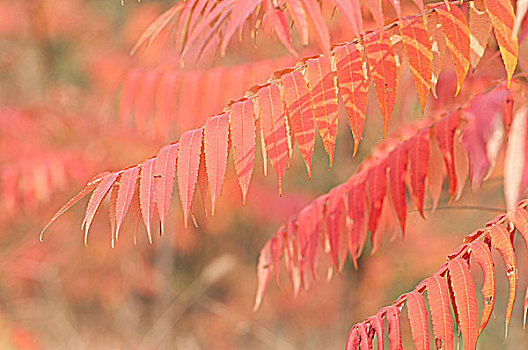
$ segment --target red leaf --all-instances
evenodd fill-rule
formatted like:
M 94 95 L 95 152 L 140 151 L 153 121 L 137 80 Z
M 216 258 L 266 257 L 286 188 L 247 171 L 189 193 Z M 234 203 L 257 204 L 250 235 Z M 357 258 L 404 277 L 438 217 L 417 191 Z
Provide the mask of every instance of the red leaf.
M 179 153 L 177 166 L 178 186 L 181 201 L 184 215 L 184 226 L 188 227 L 188 217 L 195 191 L 198 175 L 200 160 L 200 155 L 202 151 L 203 128 L 188 131 L 181 135 L 179 145 Z
M 298 29 L 301 39 L 301 41 L 304 46 L 308 45 L 309 39 L 308 23 L 308 19 L 305 11 L 300 0 L 286 0 L 287 6 L 296 25 Z
M 139 192 L 140 206 L 143 219 L 144 223 L 146 227 L 149 240 L 150 243 L 152 243 L 151 224 L 153 217 L 155 205 L 154 171 L 155 159 L 152 158 L 147 160 L 142 164 L 141 168 L 140 183 Z
M 365 48 L 371 74 L 374 84 L 379 107 L 382 115 L 384 124 L 383 137 L 385 137 L 395 103 L 397 84 L 397 68 L 395 58 L 390 39 L 384 31 L 376 31 L 365 37 Z
M 386 192 L 386 172 L 387 164 L 385 159 L 376 163 L 368 170 L 367 179 L 370 213 L 369 212 L 368 228 L 371 233 L 372 240 L 374 238 L 378 225 Z
M 298 55 L 292 46 L 289 31 L 289 27 L 284 13 L 279 9 L 275 8 L 271 0 L 264 0 L 265 9 L 266 15 L 269 19 L 271 23 L 272 27 L 276 34 L 278 38 L 285 47 L 293 56 L 297 57 Z
M 427 31 L 421 18 L 417 16 L 416 17 L 403 19 L 399 22 L 399 26 L 409 66 L 413 79 L 419 97 L 421 108 L 421 116 L 423 117 L 427 97 L 431 86 L 432 74 L 432 59 L 433 61 L 432 45 Z
M 280 196 L 282 193 L 282 185 L 288 154 L 288 139 L 285 114 L 279 89 L 276 84 L 259 89 L 258 93 L 260 112 L 260 118 L 264 140 L 266 148 L 266 152 L 275 171 L 277 176 Z
M 384 350 L 384 332 L 383 317 L 379 314 L 381 313 L 378 313 L 374 316 L 368 317 L 367 320 L 370 324 L 376 333 L 378 342 L 378 350 Z
M 454 325 L 450 310 L 449 303 L 450 298 L 448 286 L 445 278 L 437 274 L 427 278 L 426 283 L 429 306 L 432 320 L 436 346 L 437 349 L 453 349 L 453 339 Z
M 293 71 L 282 76 L 281 79 L 284 89 L 284 96 L 289 117 L 290 117 L 291 125 L 294 137 L 297 142 L 307 169 L 309 178 L 311 179 L 311 162 L 315 139 L 315 130 L 314 113 L 307 85 L 301 73 L 297 71 Z
M 248 17 L 250 15 L 254 12 L 256 8 L 263 0 L 251 0 L 249 1 L 235 1 L 232 6 L 229 23 L 224 33 L 220 49 L 221 54 L 224 55 L 228 44 L 236 30 L 244 25 L 244 23 Z
M 204 140 L 205 144 L 205 155 L 206 167 L 208 176 L 210 193 L 211 194 L 212 214 L 214 217 L 215 209 L 215 204 L 216 200 L 220 195 L 221 190 L 226 168 L 228 153 L 229 115 L 226 113 L 219 116 L 215 116 L 208 119 L 205 126 Z
M 495 224 L 490 227 L 489 228 L 488 232 L 492 240 L 492 244 L 500 253 L 505 264 L 509 286 L 509 293 L 508 304 L 506 309 L 505 326 L 505 340 L 507 337 L 509 324 L 514 304 L 517 287 L 518 272 L 514 248 L 510 239 L 510 233 L 501 225 Z
M 390 350 L 399 350 L 403 349 L 402 344 L 400 322 L 399 316 L 400 314 L 400 310 L 397 306 L 393 305 L 383 309 L 386 313 L 386 318 L 388 322 L 389 326 L 389 334 L 388 336 L 390 344 Z
M 317 37 L 319 44 L 319 46 L 327 57 L 330 57 L 330 46 L 331 42 L 330 38 L 330 34 L 321 11 L 319 4 L 316 0 L 300 0 L 304 6 L 314 26 Z
M 359 36 L 362 31 L 362 16 L 359 1 L 339 0 L 332 0 L 336 5 L 350 24 L 352 29 L 352 33 L 354 37 Z
M 329 156 L 329 168 L 332 168 L 336 140 L 338 129 L 338 104 L 337 93 L 333 74 L 330 68 L 330 62 L 327 57 L 322 56 L 315 59 L 309 59 L 307 62 L 307 72 L 311 97 L 315 114 L 315 118 L 319 132 L 323 141 L 324 147 Z
M 343 208 L 345 185 L 341 185 L 333 188 L 328 194 L 326 205 L 326 225 L 332 259 L 336 269 L 338 269 L 339 235 L 341 230 L 341 225 L 343 212 Z
M 255 121 L 253 103 L 250 99 L 245 101 L 236 103 L 231 106 L 230 127 L 231 142 L 233 146 L 233 150 L 235 167 L 239 182 L 242 191 L 243 203 L 245 204 L 250 181 L 253 170 L 255 155 Z
M 487 325 L 494 307 L 495 299 L 495 278 L 494 265 L 489 247 L 481 241 L 473 241 L 470 246 L 472 251 L 472 255 L 477 261 L 483 272 L 484 278 L 483 286 L 481 290 L 484 301 L 482 313 L 479 328 L 479 335 Z
M 468 70 L 470 62 L 470 48 L 469 29 L 465 14 L 458 6 L 450 6 L 450 10 L 447 10 L 445 6 L 441 6 L 436 9 L 440 17 L 442 24 L 442 29 L 446 39 L 446 43 L 452 57 L 457 77 L 457 89 L 455 95 L 456 96 L 459 92 Z
M 425 191 L 425 179 L 427 174 L 429 157 L 429 129 L 424 130 L 407 141 L 408 145 L 407 149 L 408 151 L 410 163 L 411 194 L 414 202 L 421 216 L 424 217 L 423 211 Z
M 139 172 L 139 168 L 136 166 L 125 170 L 121 175 L 119 189 L 117 194 L 116 205 L 116 227 L 115 232 L 116 240 L 118 240 L 120 228 L 132 200 L 134 193 Z
M 424 350 L 429 349 L 429 339 L 428 330 L 427 313 L 424 300 L 423 295 L 415 291 L 406 294 L 408 314 L 411 326 L 411 331 L 414 343 L 415 349 L 420 350 Z
M 161 232 L 163 235 L 165 231 L 165 222 L 168 212 L 173 192 L 177 161 L 178 157 L 178 151 L 179 145 L 177 143 L 162 147 L 156 158 L 154 167 L 155 169 L 155 202 L 160 220 Z
M 346 109 L 351 130 L 354 137 L 354 151 L 353 156 L 355 156 L 359 145 L 364 126 L 367 105 L 368 79 L 368 74 L 366 70 L 360 53 L 356 44 L 351 43 L 343 46 L 339 46 L 334 49 L 334 53 L 336 62 L 338 83 L 339 91 Z
M 515 20 L 515 17 L 512 5 L 510 1 L 502 0 L 484 0 L 486 10 L 490 18 L 497 41 L 504 63 L 508 78 L 508 88 L 517 64 L 517 59 L 519 54 L 518 49 L 518 41 L 517 36 L 513 29 Z
M 85 228 L 85 236 L 84 241 L 86 246 L 87 242 L 88 232 L 95 214 L 99 207 L 101 203 L 116 180 L 119 174 L 120 173 L 112 173 L 105 176 L 101 181 L 97 187 L 92 194 L 88 203 L 86 213 L 81 227 Z
M 357 258 L 362 249 L 364 240 L 363 237 L 366 237 L 366 221 L 367 213 L 365 185 L 364 175 L 363 177 L 358 174 L 357 176 L 353 176 L 350 181 L 347 182 L 348 186 L 348 203 L 349 217 L 348 224 L 349 248 L 351 257 L 355 268 L 357 269 Z
M 47 228 L 81 199 L 89 193 L 101 183 L 106 178 L 112 174 L 108 172 L 106 172 L 96 176 L 89 182 L 86 185 L 79 193 L 72 198 L 58 210 L 52 218 L 46 225 L 41 232 L 40 237 L 40 241 L 43 242 L 43 235 Z
M 452 201 L 457 188 L 457 182 L 454 159 L 454 135 L 459 123 L 459 117 L 458 112 L 452 112 L 451 115 L 440 120 L 434 127 L 434 131 L 437 137 L 447 171 L 449 182 L 449 191 Z
M 405 198 L 405 181 L 408 163 L 407 150 L 404 143 L 396 147 L 388 154 L 388 171 L 390 195 L 393 206 L 401 225 L 402 233 L 405 231 L 405 225 L 407 210 Z
M 461 326 L 463 339 L 464 349 L 470 350 L 475 349 L 478 335 L 478 331 L 477 327 L 478 321 L 478 314 L 475 290 L 473 279 L 467 263 L 463 258 L 457 257 L 456 258 L 448 262 L 448 268 L 450 272 L 452 286 Z

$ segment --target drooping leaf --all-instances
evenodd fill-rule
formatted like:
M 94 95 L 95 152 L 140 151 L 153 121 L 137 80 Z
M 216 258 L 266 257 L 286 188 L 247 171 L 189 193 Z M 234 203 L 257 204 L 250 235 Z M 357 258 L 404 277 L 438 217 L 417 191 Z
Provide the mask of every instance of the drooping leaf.
M 468 70 L 470 62 L 470 48 L 469 29 L 465 14 L 458 6 L 451 6 L 448 11 L 445 6 L 441 6 L 436 9 L 440 17 L 442 25 L 442 29 L 446 40 L 447 47 L 449 50 L 454 64 L 457 77 L 457 88 L 455 95 L 459 92 Z
M 135 191 L 136 184 L 139 173 L 139 169 L 136 165 L 124 171 L 121 176 L 120 181 L 119 189 L 117 194 L 116 203 L 116 227 L 115 232 L 116 240 L 118 240 L 120 228 L 125 216 L 132 201 L 133 196 Z
M 397 84 L 397 70 L 396 63 L 390 40 L 385 31 L 376 31 L 365 37 L 365 46 L 366 54 L 371 74 L 374 84 L 379 107 L 382 115 L 384 124 L 383 137 L 385 137 L 393 110 L 395 103 Z
M 86 246 L 87 242 L 88 232 L 95 214 L 103 200 L 116 180 L 119 174 L 118 172 L 106 175 L 97 186 L 93 192 L 88 203 L 86 213 L 81 227 L 84 228 L 85 234 L 84 242 Z
M 163 235 L 165 231 L 165 223 L 173 192 L 179 145 L 176 143 L 161 148 L 155 160 L 154 170 L 155 172 L 154 178 L 155 188 L 155 202 L 160 220 L 161 232 Z
M 505 326 L 505 340 L 507 337 L 509 324 L 514 304 L 517 287 L 518 272 L 515 254 L 512 242 L 511 241 L 509 232 L 501 225 L 495 224 L 490 227 L 489 228 L 488 232 L 492 240 L 492 244 L 500 253 L 504 262 L 508 279 L 509 287 L 509 293 L 508 304 L 506 309 Z
M 384 350 L 384 332 L 383 317 L 378 313 L 374 316 L 368 317 L 367 320 L 376 333 L 377 338 L 378 350 Z
M 316 35 L 319 45 L 323 52 L 327 57 L 330 57 L 330 45 L 331 43 L 329 30 L 326 24 L 318 2 L 315 0 L 300 0 L 309 16 L 315 29 Z
M 386 192 L 386 171 L 387 167 L 385 158 L 381 161 L 376 163 L 368 170 L 367 179 L 368 193 L 370 212 L 368 222 L 368 228 L 373 238 L 377 229 Z
M 355 268 L 357 269 L 357 258 L 360 251 L 359 247 L 364 240 L 361 236 L 366 236 L 366 222 L 367 215 L 366 192 L 365 179 L 358 177 L 353 177 L 347 182 L 348 188 L 348 219 L 347 223 L 350 255 L 352 259 Z
M 483 55 L 487 45 L 492 28 L 490 19 L 486 11 L 484 0 L 477 0 L 469 2 L 469 15 L 470 49 L 470 60 L 471 66 L 475 69 Z
M 457 257 L 447 262 L 451 278 L 451 283 L 458 312 L 460 325 L 462 332 L 464 349 L 472 350 L 476 349 L 476 345 L 478 334 L 478 314 L 476 297 L 474 283 L 467 263 L 462 257 Z
M 489 247 L 481 241 L 473 241 L 470 246 L 472 251 L 472 255 L 476 260 L 483 272 L 484 278 L 483 286 L 481 290 L 484 302 L 479 328 L 479 335 L 485 328 L 489 320 L 494 307 L 495 299 L 495 278 L 494 265 Z
M 429 129 L 427 129 L 415 135 L 407 141 L 408 145 L 407 149 L 409 154 L 411 179 L 411 195 L 418 211 L 423 218 L 424 216 L 423 212 L 425 192 L 425 181 L 428 170 L 429 152 Z
M 437 12 L 433 12 L 428 16 L 427 25 L 427 32 L 431 35 L 432 61 L 432 71 L 431 90 L 434 96 L 438 98 L 436 91 L 436 87 L 439 77 L 440 73 L 442 69 L 446 53 L 446 41 L 442 32 L 442 25 L 440 17 Z
M 61 207 L 49 221 L 43 229 L 40 234 L 40 241 L 42 242 L 44 233 L 50 225 L 54 222 L 63 214 L 67 211 L 75 204 L 89 193 L 101 183 L 107 177 L 112 174 L 108 172 L 105 172 L 96 176 L 90 181 L 86 185 L 82 190 Z
M 371 13 L 378 27 L 381 28 L 383 27 L 384 21 L 381 2 L 380 0 L 365 0 L 365 2 Z
M 276 173 L 279 187 L 279 195 L 282 195 L 282 184 L 288 156 L 288 137 L 287 133 L 285 112 L 283 108 L 282 101 L 279 89 L 276 85 L 270 85 L 259 90 L 258 94 L 260 115 L 260 120 L 267 154 Z
M 215 212 L 215 203 L 220 194 L 226 169 L 228 153 L 229 114 L 225 113 L 219 116 L 215 116 L 208 119 L 205 126 L 204 136 L 205 158 L 209 188 L 211 197 L 211 206 L 212 216 Z
M 307 169 L 309 178 L 311 179 L 311 163 L 315 140 L 315 119 L 310 96 L 305 80 L 301 73 L 297 71 L 293 71 L 285 74 L 281 77 L 286 105 L 294 137 L 297 142 Z
M 309 39 L 308 20 L 306 12 L 302 5 L 301 0 L 286 0 L 288 8 L 298 30 L 300 35 L 302 44 L 306 46 L 308 45 Z
M 231 106 L 230 122 L 230 128 L 231 142 L 233 146 L 233 151 L 235 168 L 240 186 L 242 191 L 243 203 L 245 204 L 250 181 L 253 170 L 255 155 L 255 142 L 256 135 L 255 128 L 255 121 L 253 104 L 252 100 L 245 100 L 242 102 L 237 102 Z
M 295 57 L 299 56 L 298 55 L 292 45 L 290 36 L 288 23 L 285 16 L 284 12 L 280 9 L 275 7 L 272 0 L 264 0 L 265 10 L 265 15 L 272 24 L 273 31 L 274 31 L 277 37 L 289 52 Z
M 119 183 L 121 178 L 120 174 L 112 186 L 110 190 L 109 209 L 109 216 L 111 228 L 111 247 L 114 248 L 116 240 L 116 217 L 117 197 L 120 185 Z
M 411 331 L 414 343 L 415 349 L 420 350 L 429 350 L 429 337 L 428 330 L 427 313 L 424 300 L 423 295 L 415 291 L 406 294 L 407 300 L 408 317 L 409 317 L 411 327 Z
M 421 18 L 417 17 L 401 19 L 399 23 L 399 27 L 409 66 L 418 95 L 421 107 L 421 116 L 423 117 L 427 97 L 431 86 L 432 74 L 432 63 L 433 57 L 432 46 L 429 35 Z
M 454 152 L 454 136 L 459 123 L 459 116 L 458 112 L 452 112 L 448 118 L 444 118 L 434 125 L 434 132 L 437 137 L 447 171 L 449 183 L 449 192 L 452 200 L 455 194 L 457 187 L 457 180 L 455 171 Z
M 330 60 L 324 56 L 307 60 L 307 71 L 310 93 L 314 110 L 316 123 L 323 141 L 324 147 L 329 156 L 329 168 L 331 168 L 333 163 L 334 152 L 338 128 L 338 104 L 337 93 L 334 79 L 330 64 Z
M 450 300 L 448 286 L 445 278 L 435 273 L 434 275 L 425 280 L 427 290 L 428 300 L 432 321 L 435 338 L 436 349 L 453 349 L 453 338 L 454 326 L 449 305 Z
M 229 23 L 223 35 L 222 42 L 220 48 L 220 52 L 224 55 L 229 42 L 236 31 L 236 30 L 243 25 L 247 18 L 251 15 L 258 5 L 262 3 L 262 0 L 252 0 L 250 1 L 234 1 L 232 8 Z
M 405 226 L 407 210 L 407 207 L 405 199 L 405 181 L 407 170 L 408 161 L 406 144 L 404 144 L 394 148 L 388 155 L 388 173 L 390 194 L 393 207 L 398 218 L 403 234 L 405 231 Z
M 258 310 L 262 302 L 263 298 L 264 292 L 271 278 L 272 274 L 272 270 L 271 267 L 272 263 L 271 242 L 267 242 L 265 246 L 261 250 L 257 267 L 258 283 L 256 297 L 254 307 L 254 311 Z
M 396 305 L 391 305 L 381 310 L 386 311 L 386 318 L 388 322 L 389 326 L 389 334 L 388 336 L 390 344 L 390 350 L 399 350 L 403 349 L 402 344 L 401 334 L 400 319 L 400 310 Z
M 509 211 L 508 216 L 510 220 L 513 224 L 519 233 L 520 233 L 524 240 L 528 251 L 528 213 L 524 208 L 520 207 L 516 207 Z
M 500 0 L 484 0 L 486 10 L 490 18 L 493 28 L 506 70 L 508 79 L 508 88 L 516 67 L 518 55 L 518 44 L 517 33 L 514 33 L 514 27 L 515 17 L 512 5 L 510 1 Z
M 355 0 L 349 1 L 351 0 L 332 0 L 350 24 L 351 25 L 352 33 L 355 37 L 359 36 L 362 31 L 362 15 L 360 7 L 360 2 Z
M 184 226 L 188 227 L 188 218 L 196 187 L 200 160 L 200 156 L 202 152 L 203 128 L 188 131 L 181 135 L 179 145 L 179 153 L 177 167 L 178 187 L 184 215 Z
M 355 156 L 357 151 L 364 127 L 367 103 L 368 82 L 368 73 L 365 68 L 361 53 L 360 53 L 356 44 L 351 43 L 343 46 L 337 46 L 334 50 L 334 55 L 336 62 L 338 87 L 348 116 L 349 123 L 354 139 L 354 149 L 353 156 Z
M 151 225 L 153 218 L 155 206 L 155 158 L 150 158 L 141 165 L 140 182 L 139 193 L 140 207 L 144 223 L 147 231 L 149 242 L 152 243 Z
M 328 195 L 326 203 L 326 213 L 325 211 L 327 234 L 328 234 L 331 254 L 332 260 L 336 269 L 338 269 L 338 256 L 341 224 L 343 213 L 343 202 L 345 198 L 344 193 L 345 189 L 345 185 L 340 185 L 331 190 Z
M 357 350 L 357 349 L 360 344 L 360 339 L 359 335 L 357 331 L 357 325 L 354 325 L 349 332 L 349 333 L 347 337 L 346 347 L 345 345 L 346 350 Z

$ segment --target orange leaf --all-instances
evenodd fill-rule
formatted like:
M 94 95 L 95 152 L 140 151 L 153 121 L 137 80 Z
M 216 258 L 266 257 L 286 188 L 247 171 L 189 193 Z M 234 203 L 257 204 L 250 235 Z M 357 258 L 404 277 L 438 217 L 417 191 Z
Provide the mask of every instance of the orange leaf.
M 514 209 L 510 210 L 508 215 L 510 220 L 521 235 L 525 242 L 528 252 L 528 212 L 524 208 L 520 207 L 515 207 Z
M 282 185 L 288 154 L 288 139 L 285 113 L 283 109 L 282 101 L 279 89 L 276 85 L 271 85 L 258 90 L 260 118 L 264 140 L 266 148 L 266 152 L 275 171 L 277 176 L 280 196 L 282 193 Z
M 518 41 L 516 33 L 513 32 L 515 17 L 512 5 L 509 0 L 485 0 L 485 6 L 492 23 L 495 36 L 497 40 L 504 63 L 508 78 L 508 88 L 516 67 L 518 55 Z
M 509 296 L 505 320 L 505 338 L 507 338 L 509 324 L 515 299 L 517 288 L 518 270 L 513 246 L 511 241 L 509 232 L 501 225 L 493 224 L 488 231 L 492 240 L 492 244 L 500 253 L 505 264 L 509 286 Z
M 188 217 L 193 199 L 197 182 L 200 159 L 202 151 L 203 128 L 188 131 L 181 135 L 179 145 L 179 154 L 177 166 L 178 187 L 184 215 L 184 226 L 188 227 Z
M 442 26 L 440 16 L 436 12 L 432 12 L 428 17 L 427 24 L 427 32 L 431 35 L 432 53 L 432 70 L 431 89 L 434 96 L 438 99 L 436 92 L 436 87 L 439 77 L 441 70 L 442 70 L 446 52 L 446 41 L 442 32 Z
M 250 99 L 245 101 L 236 103 L 231 106 L 230 122 L 230 128 L 231 142 L 233 146 L 233 151 L 235 167 L 242 193 L 243 203 L 245 204 L 250 181 L 253 170 L 255 155 L 255 140 L 256 136 L 255 127 L 255 121 L 253 103 Z
M 176 143 L 161 148 L 155 160 L 155 202 L 160 220 L 161 232 L 163 235 L 165 231 L 165 222 L 168 212 L 172 195 L 174 184 L 176 169 L 178 154 L 178 144 Z
M 450 6 L 450 10 L 447 10 L 444 5 L 436 8 L 441 19 L 443 32 L 446 39 L 446 43 L 452 57 L 457 77 L 457 89 L 455 95 L 456 96 L 459 92 L 468 70 L 470 62 L 470 50 L 469 27 L 464 12 L 457 6 Z
M 481 241 L 473 241 L 470 246 L 472 251 L 472 256 L 476 259 L 484 274 L 484 282 L 481 291 L 483 296 L 484 302 L 479 328 L 479 335 L 486 326 L 489 320 L 494 307 L 495 299 L 495 278 L 494 265 L 489 247 Z
M 154 170 L 155 163 L 155 159 L 151 158 L 144 162 L 141 166 L 140 183 L 139 191 L 140 207 L 144 223 L 146 227 L 149 240 L 150 243 L 152 243 L 151 224 L 153 217 L 155 205 Z
M 334 49 L 334 56 L 336 61 L 338 86 L 348 117 L 349 123 L 354 139 L 354 149 L 353 156 L 355 156 L 357 151 L 364 127 L 367 103 L 368 82 L 368 74 L 365 68 L 361 55 L 356 44 L 352 43 L 343 46 L 339 46 Z
M 329 156 L 329 168 L 332 168 L 336 140 L 338 128 L 338 101 L 336 88 L 333 74 L 330 68 L 330 62 L 327 57 L 323 56 L 315 59 L 309 59 L 307 62 L 307 72 L 311 97 L 314 110 L 316 123 L 323 141 L 324 147 Z
M 432 74 L 432 59 L 433 61 L 432 45 L 427 31 L 420 17 L 416 17 L 403 19 L 399 22 L 399 26 L 409 66 L 419 98 L 421 106 L 421 116 L 423 116 L 426 100 L 431 86 Z
M 121 176 L 120 181 L 119 190 L 117 194 L 116 205 L 116 230 L 115 232 L 116 240 L 118 240 L 119 232 L 121 225 L 132 200 L 135 189 L 138 176 L 139 172 L 139 168 L 135 166 L 124 171 Z
M 219 116 L 215 116 L 208 119 L 205 126 L 204 138 L 205 148 L 205 160 L 208 180 L 211 197 L 211 208 L 212 214 L 214 217 L 215 209 L 215 203 L 220 194 L 226 169 L 228 151 L 229 115 L 226 113 Z
M 450 116 L 443 119 L 434 125 L 434 131 L 437 137 L 442 154 L 447 170 L 449 182 L 449 192 L 452 200 L 455 194 L 457 187 L 457 181 L 454 158 L 454 135 L 459 123 L 459 117 L 458 112 L 453 112 Z
M 470 49 L 470 60 L 471 66 L 475 69 L 483 55 L 487 45 L 491 32 L 491 22 L 486 10 L 484 3 L 484 0 L 476 0 L 469 2 L 469 15 Z
M 284 92 L 284 96 L 294 138 L 297 142 L 307 169 L 309 178 L 311 179 L 311 162 L 315 139 L 315 119 L 308 87 L 301 73 L 297 71 L 293 71 L 282 76 L 281 80 Z
M 462 331 L 464 349 L 475 350 L 478 334 L 477 326 L 478 322 L 478 314 L 476 297 L 474 283 L 467 263 L 463 258 L 457 257 L 448 262 L 448 268 L 450 272 L 452 286 L 456 305 L 460 319 L 460 324 Z M 450 7 L 454 8 L 455 6 Z
M 450 310 L 449 303 L 450 297 L 447 283 L 445 278 L 437 274 L 435 274 L 425 281 L 426 285 L 429 305 L 435 338 L 436 349 L 453 349 L 453 339 L 454 325 Z
M 424 217 L 423 211 L 425 191 L 425 181 L 428 169 L 429 153 L 429 128 L 412 137 L 412 138 L 407 141 L 408 145 L 408 151 L 410 163 L 411 194 L 417 209 L 422 217 Z
M 378 103 L 383 119 L 384 128 L 383 131 L 383 137 L 385 137 L 390 119 L 394 108 L 397 85 L 397 70 L 394 53 L 393 52 L 390 39 L 384 31 L 377 31 L 365 37 L 365 48 L 372 78 L 374 83 Z

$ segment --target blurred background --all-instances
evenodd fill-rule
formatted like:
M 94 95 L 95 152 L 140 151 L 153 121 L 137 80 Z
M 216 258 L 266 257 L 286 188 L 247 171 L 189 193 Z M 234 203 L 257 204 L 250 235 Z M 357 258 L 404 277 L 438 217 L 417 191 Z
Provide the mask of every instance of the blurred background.
M 340 126 L 334 166 L 330 173 L 320 138 L 316 141 L 312 181 L 308 180 L 298 149 L 286 174 L 283 196 L 279 198 L 274 175 L 264 177 L 259 153 L 246 206 L 242 202 L 231 154 L 224 185 L 215 216 L 206 216 L 199 204 L 195 215 L 197 225 L 184 229 L 179 200 L 173 200 L 165 236 L 155 235 L 153 244 L 149 244 L 143 226 L 136 229 L 134 219 L 127 215 L 118 245 L 111 249 L 107 202 L 101 206 L 85 247 L 81 227 L 86 198 L 48 229 L 44 243 L 39 242 L 39 233 L 54 213 L 92 177 L 105 170 L 115 170 L 141 162 L 188 129 L 201 126 L 206 118 L 221 111 L 229 100 L 240 98 L 253 84 L 264 83 L 274 70 L 292 66 L 296 61 L 273 36 L 263 34 L 251 39 L 244 31 L 242 41 L 234 39 L 223 58 L 213 48 L 199 59 L 182 66 L 172 51 L 170 39 L 157 40 L 131 57 L 128 53 L 145 29 L 174 1 L 126 1 L 123 7 L 119 0 L 0 0 L 0 349 L 343 349 L 350 326 L 371 314 L 434 272 L 466 234 L 483 225 L 497 213 L 452 208 L 429 213 L 425 222 L 414 212 L 409 214 L 405 240 L 385 241 L 374 256 L 362 255 L 358 272 L 347 262 L 341 276 L 315 281 L 311 289 L 294 297 L 286 274 L 278 286 L 271 282 L 260 310 L 252 312 L 256 288 L 256 268 L 259 251 L 280 225 L 322 193 L 345 181 L 381 139 L 381 119 L 372 88 L 369 94 L 366 131 L 357 156 L 352 158 L 353 142 L 344 111 L 340 112 Z M 497 264 L 497 312 L 479 341 L 479 349 L 526 348 L 528 339 L 522 329 L 523 289 L 526 285 L 527 250 L 518 249 L 520 288 L 507 343 L 503 343 L 503 324 L 507 290 L 504 266 Z M 438 86 L 439 100 L 429 96 L 426 120 L 488 87 L 489 81 L 503 77 L 496 46 L 482 58 L 486 69 L 471 73 L 458 98 L 452 98 L 457 83 L 448 58 Z M 420 108 L 407 65 L 402 65 L 399 81 L 398 100 L 389 132 L 419 120 Z M 467 186 L 456 205 L 478 205 L 504 208 L 501 177 L 503 165 L 499 164 L 475 197 Z M 324 7 L 334 42 L 352 39 L 339 13 Z M 318 52 L 317 45 L 295 45 L 303 57 Z M 478 290 L 483 276 L 474 273 Z M 440 207 L 449 201 L 444 190 Z M 404 334 L 409 335 L 408 323 L 403 322 Z

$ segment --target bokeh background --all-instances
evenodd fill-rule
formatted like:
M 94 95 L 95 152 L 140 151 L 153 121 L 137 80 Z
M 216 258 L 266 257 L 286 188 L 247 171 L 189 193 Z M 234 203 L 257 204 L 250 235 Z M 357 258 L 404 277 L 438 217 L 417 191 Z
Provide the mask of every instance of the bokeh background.
M 283 197 L 279 197 L 274 175 L 263 176 L 261 158 L 258 154 L 247 205 L 243 205 L 230 155 L 225 183 L 215 217 L 205 216 L 202 206 L 196 205 L 196 226 L 184 229 L 179 200 L 173 200 L 165 236 L 155 235 L 153 244 L 149 244 L 143 226 L 136 230 L 133 218 L 127 217 L 117 246 L 111 249 L 107 202 L 98 212 L 86 247 L 80 229 L 86 198 L 50 227 L 42 244 L 38 235 L 52 215 L 95 174 L 141 162 L 184 131 L 201 125 L 206 118 L 221 111 L 229 100 L 241 97 L 253 84 L 264 83 L 273 71 L 296 63 L 275 38 L 264 35 L 232 42 L 223 58 L 212 49 L 199 62 L 188 62 L 182 67 L 172 52 L 170 39 L 157 41 L 132 57 L 128 53 L 142 33 L 173 1 L 126 1 L 122 7 L 119 0 L 0 0 L 0 349 L 343 349 L 350 326 L 392 301 L 434 271 L 467 234 L 497 214 L 485 210 L 440 209 L 423 220 L 414 212 L 409 215 L 405 239 L 385 240 L 376 255 L 363 254 L 357 272 L 349 262 L 340 275 L 327 282 L 323 275 L 309 290 L 294 298 L 291 283 L 282 275 L 280 287 L 271 282 L 260 310 L 252 312 L 256 288 L 256 266 L 260 249 L 278 227 L 317 196 L 346 180 L 381 139 L 381 120 L 373 93 L 369 94 L 367 125 L 358 155 L 352 158 L 353 140 L 341 110 L 339 132 L 334 169 L 327 171 L 327 159 L 319 138 L 316 143 L 312 181 L 308 180 L 298 149 L 286 175 Z M 497 312 L 479 341 L 479 349 L 519 349 L 528 347 L 528 337 L 522 329 L 522 308 L 528 260 L 522 241 L 516 243 L 520 269 L 519 292 L 507 342 L 503 341 L 503 324 L 507 290 L 504 266 L 497 264 Z M 456 82 L 452 68 L 444 69 L 438 88 L 439 99 L 428 98 L 426 120 L 486 88 L 491 80 L 501 78 L 502 68 L 495 46 L 483 58 L 482 68 L 471 73 L 458 98 L 453 98 Z M 389 131 L 419 120 L 419 106 L 407 65 L 402 67 L 397 105 Z M 476 196 L 467 186 L 456 205 L 476 205 L 504 208 L 501 162 Z M 335 41 L 352 39 L 338 12 L 324 8 Z M 169 119 L 157 113 L 156 93 L 159 89 L 170 98 Z M 180 89 L 163 89 L 162 73 L 171 72 Z M 304 56 L 318 51 L 316 45 L 296 46 Z M 403 323 L 406 344 L 410 344 L 408 323 Z M 475 272 L 476 285 L 479 290 L 482 277 Z M 446 206 L 448 199 L 444 193 L 439 206 Z M 124 103 L 127 92 L 132 103 Z

